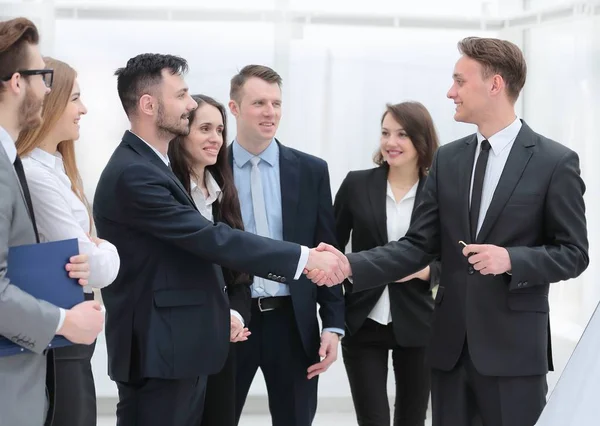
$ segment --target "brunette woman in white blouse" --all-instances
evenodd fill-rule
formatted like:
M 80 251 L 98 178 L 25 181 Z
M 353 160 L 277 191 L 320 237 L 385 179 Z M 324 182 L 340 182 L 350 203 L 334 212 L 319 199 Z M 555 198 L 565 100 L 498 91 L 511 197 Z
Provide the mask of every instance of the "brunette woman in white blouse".
M 430 387 L 430 373 L 425 363 L 425 349 L 429 341 L 430 322 L 434 307 L 432 288 L 437 284 L 440 274 L 440 262 L 435 262 L 425 269 L 394 283 L 354 294 L 351 283 L 345 282 L 346 322 L 346 336 L 342 341 L 342 353 L 349 380 L 359 426 L 390 426 L 390 411 L 387 392 L 388 358 L 391 351 L 396 384 L 393 426 L 424 426 Z M 419 203 L 422 188 L 438 144 L 438 138 L 430 114 L 422 104 L 415 102 L 405 102 L 394 105 L 388 105 L 381 121 L 380 146 L 375 155 L 376 168 L 350 172 L 341 185 L 335 199 L 336 233 L 340 247 L 346 247 L 352 232 L 352 252 L 368 250 L 404 236 L 413 220 L 414 207 Z
M 44 58 L 48 68 L 54 69 L 54 80 L 52 90 L 45 100 L 42 114 L 43 124 L 35 130 L 21 133 L 16 143 L 18 153 L 22 159 L 30 190 L 41 241 L 47 242 L 74 238 L 78 238 L 80 254 L 88 254 L 90 269 L 89 285 L 84 288 L 86 299 L 94 299 L 92 288 L 102 288 L 112 283 L 119 271 L 120 261 L 116 248 L 110 243 L 92 236 L 92 223 L 89 204 L 84 194 L 81 178 L 76 164 L 74 143 L 79 137 L 79 120 L 87 111 L 81 100 L 80 91 L 75 72 L 69 65 L 51 58 Z M 96 401 L 94 381 L 91 366 L 91 360 L 95 345 L 75 345 L 55 349 L 55 378 L 56 382 L 54 424 L 62 426 L 96 426 Z
M 193 199 L 200 213 L 208 220 L 224 222 L 233 228 L 243 229 L 243 221 L 232 170 L 226 147 L 226 111 L 223 105 L 206 95 L 193 95 L 192 97 L 199 105 L 189 118 L 190 134 L 185 137 L 179 137 L 170 142 L 168 154 L 173 171 Z M 229 298 L 231 311 L 231 327 L 229 355 L 222 370 L 217 374 L 209 376 L 207 384 L 204 408 L 201 425 L 196 426 L 235 426 L 235 343 L 246 340 L 250 333 L 244 325 L 250 322 L 251 298 L 250 286 L 253 279 L 247 274 L 222 268 L 224 280 Z

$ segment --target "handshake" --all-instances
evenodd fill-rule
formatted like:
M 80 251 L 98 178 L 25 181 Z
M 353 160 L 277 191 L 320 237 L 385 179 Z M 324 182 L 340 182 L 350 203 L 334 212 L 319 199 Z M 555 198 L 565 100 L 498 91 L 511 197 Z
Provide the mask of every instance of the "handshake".
M 310 250 L 309 257 L 304 272 L 308 279 L 320 286 L 325 285 L 329 287 L 342 283 L 347 278 L 351 275 L 351 268 L 346 256 L 334 247 L 328 244 L 322 243 L 319 246 Z

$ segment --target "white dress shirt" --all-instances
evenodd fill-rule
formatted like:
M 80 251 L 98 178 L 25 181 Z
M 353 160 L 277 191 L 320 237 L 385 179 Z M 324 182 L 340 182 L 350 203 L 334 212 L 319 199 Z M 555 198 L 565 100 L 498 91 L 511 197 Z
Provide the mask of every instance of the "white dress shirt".
M 387 181 L 386 202 L 386 219 L 388 241 L 394 241 L 404 237 L 409 228 L 417 190 L 419 182 L 418 181 L 404 196 L 400 201 L 396 201 L 394 194 L 389 181 Z M 392 322 L 391 310 L 389 292 L 388 286 L 386 286 L 378 301 L 371 311 L 368 317 L 369 318 L 381 324 L 386 325 Z
M 46 242 L 77 238 L 80 254 L 87 254 L 90 267 L 89 285 L 84 288 L 84 292 L 91 293 L 93 288 L 102 288 L 112 283 L 119 272 L 120 260 L 116 247 L 109 242 L 103 242 L 97 246 L 87 235 L 90 231 L 90 217 L 87 208 L 72 190 L 70 181 L 65 171 L 61 153 L 51 154 L 41 149 L 37 148 L 22 159 L 28 183 L 38 230 L 41 242 Z
M 190 187 L 193 200 L 201 214 L 209 221 L 214 222 L 214 219 L 212 209 L 213 203 L 218 200 L 220 201 L 222 197 L 222 191 L 218 184 L 210 172 L 206 171 L 204 179 L 208 193 L 207 197 L 192 177 Z M 236 310 L 230 309 L 230 314 L 238 318 L 243 327 L 245 324 L 243 318 Z
M 493 135 L 487 139 L 491 146 L 483 182 L 482 194 L 477 229 L 478 234 L 482 225 L 505 166 L 510 152 L 516 138 L 522 126 L 521 120 L 517 117 L 510 125 Z M 477 135 L 478 144 L 472 172 L 469 202 L 470 204 L 476 163 L 481 149 L 481 142 L 486 139 L 478 130 Z
M 137 137 L 154 151 L 154 152 L 165 164 L 168 168 L 170 165 L 170 160 L 167 155 L 166 157 L 161 153 L 154 147 L 138 135 L 130 131 L 133 134 Z
M 5 151 L 11 163 L 14 163 L 17 155 L 17 152 L 15 144 L 12 138 L 4 128 L 0 126 L 0 143 Z M 66 312 L 63 308 L 59 308 L 60 315 L 58 324 L 56 330 L 58 332 L 62 326 L 66 317 Z

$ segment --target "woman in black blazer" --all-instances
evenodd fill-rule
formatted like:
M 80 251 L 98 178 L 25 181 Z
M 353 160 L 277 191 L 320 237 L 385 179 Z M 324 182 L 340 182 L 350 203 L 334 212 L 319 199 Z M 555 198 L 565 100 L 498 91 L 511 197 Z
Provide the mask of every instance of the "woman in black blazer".
M 354 294 L 351 282 L 345 281 L 346 321 L 346 336 L 342 341 L 342 353 L 349 380 L 359 426 L 390 426 L 390 412 L 387 391 L 388 357 L 391 350 L 396 383 L 394 426 L 424 426 L 430 387 L 430 372 L 425 363 L 425 353 L 433 310 L 432 288 L 437 284 L 440 273 L 440 262 L 435 262 L 425 269 L 394 283 Z M 415 102 L 406 102 L 388 106 L 382 118 L 380 147 L 374 159 L 378 167 L 366 170 L 350 172 L 344 180 L 335 198 L 336 231 L 340 247 L 346 247 L 352 233 L 352 252 L 367 250 L 404 236 L 413 218 L 414 207 L 418 204 L 427 173 L 438 145 L 438 139 L 430 114 L 422 104 Z
M 228 151 L 223 145 L 226 140 L 226 111 L 223 105 L 208 96 L 194 94 L 193 98 L 199 105 L 190 117 L 190 132 L 188 136 L 177 138 L 170 143 L 168 153 L 173 171 L 194 201 L 200 213 L 208 219 L 227 223 L 231 228 L 244 229 L 240 206 L 228 158 Z M 228 357 L 221 371 L 208 377 L 202 421 L 200 426 L 236 426 L 235 411 L 235 342 L 246 341 L 251 332 L 244 326 L 250 323 L 252 277 L 247 274 L 221 268 L 229 297 L 231 313 L 231 343 Z

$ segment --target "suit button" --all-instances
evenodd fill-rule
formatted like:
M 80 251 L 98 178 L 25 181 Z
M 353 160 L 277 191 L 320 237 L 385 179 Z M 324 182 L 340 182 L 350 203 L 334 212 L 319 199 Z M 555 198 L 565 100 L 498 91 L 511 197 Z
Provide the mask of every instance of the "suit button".
M 468 274 L 471 275 L 473 275 L 475 272 L 475 270 L 473 266 L 469 266 L 468 270 Z
M 519 288 L 523 286 L 523 284 L 524 283 L 520 282 L 517 284 L 517 288 L 518 286 Z
M 286 278 L 284 277 L 280 277 L 280 281 L 281 283 L 285 283 L 286 282 Z
M 227 286 L 224 286 L 223 291 L 225 294 L 227 291 Z
M 267 276 L 268 279 L 273 279 L 274 275 L 271 273 L 270 272 Z
M 524 288 L 526 286 L 528 285 L 528 282 L 526 281 L 522 283 Z

